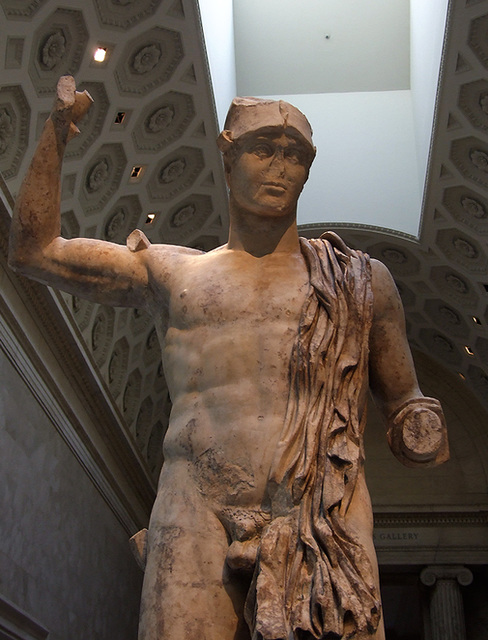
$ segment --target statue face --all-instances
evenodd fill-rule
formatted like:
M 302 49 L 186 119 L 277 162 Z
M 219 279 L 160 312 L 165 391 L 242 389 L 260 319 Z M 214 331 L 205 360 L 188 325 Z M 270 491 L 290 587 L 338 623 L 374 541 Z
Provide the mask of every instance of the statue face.
M 295 215 L 297 202 L 308 175 L 308 164 L 306 151 L 298 141 L 282 132 L 276 131 L 267 133 L 259 131 L 246 137 L 239 145 L 235 158 L 228 174 L 228 182 L 230 190 L 231 209 L 236 207 L 246 212 L 273 217 L 281 217 L 288 214 Z

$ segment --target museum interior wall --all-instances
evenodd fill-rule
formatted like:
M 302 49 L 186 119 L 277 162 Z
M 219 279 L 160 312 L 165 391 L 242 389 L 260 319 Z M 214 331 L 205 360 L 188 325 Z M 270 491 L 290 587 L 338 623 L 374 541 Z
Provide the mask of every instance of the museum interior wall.
M 142 575 L 129 550 L 127 532 L 110 509 L 67 444 L 57 431 L 13 364 L 2 353 L 0 359 L 0 447 L 2 454 L 0 481 L 0 505 L 2 516 L 0 520 L 0 636 L 5 638 L 6 617 L 25 632 L 26 621 L 19 620 L 19 609 L 49 632 L 48 638 L 55 640 L 78 639 L 135 638 Z M 17 618 L 7 612 L 7 602 L 15 606 Z M 40 632 L 32 638 L 48 637 Z
M 71 2 L 69 10 L 54 0 L 0 0 L 0 12 L 8 27 L 0 33 L 0 173 L 0 471 L 0 639 L 135 640 L 142 574 L 130 552 L 128 538 L 147 525 L 162 459 L 161 443 L 171 410 L 154 327 L 141 311 L 97 306 L 17 277 L 5 264 L 11 209 L 40 127 L 49 110 L 57 76 L 74 72 L 78 83 L 95 95 L 95 107 L 65 160 L 62 199 L 64 237 L 82 235 L 122 242 L 134 227 L 142 228 L 151 241 L 182 244 L 207 250 L 225 241 L 227 222 L 225 181 L 216 145 L 217 121 L 196 3 L 172 0 L 117 3 L 101 0 Z M 446 413 L 452 460 L 436 470 L 405 469 L 389 452 L 382 423 L 371 406 L 366 438 L 367 472 L 375 516 L 375 540 L 380 565 L 388 640 L 432 640 L 439 619 L 453 621 L 452 600 L 460 605 L 453 623 L 464 620 L 469 640 L 488 639 L 488 247 L 488 185 L 483 158 L 488 158 L 487 51 L 483 38 L 488 20 L 488 1 L 471 0 L 451 5 L 427 190 L 424 194 L 422 233 L 418 238 L 358 225 L 334 226 L 349 243 L 385 261 L 395 277 L 406 310 L 407 328 L 424 393 L 440 398 Z M 105 44 L 109 60 L 98 67 L 92 61 L 92 48 Z M 301 228 L 304 235 L 315 235 L 327 227 L 326 214 L 321 222 Z M 469 149 L 477 150 L 476 167 L 469 158 Z
M 6 208 L 1 206 L 2 250 L 0 280 L 1 284 L 0 359 L 0 513 L 0 638 L 100 639 L 136 637 L 142 574 L 130 550 L 128 538 L 146 524 L 154 492 L 148 474 L 140 471 L 141 462 L 129 447 L 125 459 L 116 448 L 124 445 L 100 428 L 99 420 L 107 424 L 107 418 L 84 409 L 94 391 L 72 383 L 74 374 L 80 382 L 87 373 L 77 368 L 69 353 L 72 348 L 60 333 L 66 325 L 54 306 L 49 309 L 49 292 L 15 276 L 5 265 L 5 252 L 9 218 Z M 133 490 L 138 485 L 145 489 Z

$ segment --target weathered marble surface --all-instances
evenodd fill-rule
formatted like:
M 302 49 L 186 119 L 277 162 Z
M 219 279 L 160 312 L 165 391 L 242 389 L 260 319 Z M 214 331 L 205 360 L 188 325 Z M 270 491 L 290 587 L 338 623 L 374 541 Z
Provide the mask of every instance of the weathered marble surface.
M 310 127 L 304 115 L 287 103 L 236 99 L 218 142 L 223 153 L 230 200 L 229 243 L 208 253 L 167 245 L 151 245 L 140 231 L 131 234 L 126 247 L 89 239 L 63 240 L 59 235 L 59 175 L 65 145 L 75 131 L 73 123 L 88 106 L 89 99 L 76 92 L 72 78 L 61 79 L 57 103 L 46 125 L 17 202 L 11 233 L 11 267 L 43 282 L 106 304 L 145 307 L 153 314 L 158 327 L 173 410 L 164 445 L 165 462 L 147 536 L 147 559 L 141 609 L 139 640 L 227 639 L 313 637 L 384 638 L 372 533 L 372 512 L 364 478 L 362 437 L 368 382 L 389 427 L 389 441 L 395 455 L 407 465 L 435 465 L 448 458 L 445 426 L 438 402 L 421 396 L 406 339 L 401 303 L 391 277 L 384 265 L 346 247 L 335 235 L 308 245 L 298 240 L 296 205 L 315 154 Z M 280 558 L 294 561 L 285 571 Z

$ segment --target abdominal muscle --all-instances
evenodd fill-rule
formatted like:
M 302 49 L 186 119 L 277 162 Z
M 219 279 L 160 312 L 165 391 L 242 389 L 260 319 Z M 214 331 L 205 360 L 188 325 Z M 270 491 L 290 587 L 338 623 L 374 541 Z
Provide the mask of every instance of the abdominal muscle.
M 217 507 L 232 506 L 259 508 L 263 501 L 270 468 L 283 425 L 287 402 L 289 360 L 296 333 L 296 325 L 292 328 L 285 322 L 278 320 L 270 323 L 269 317 L 265 329 L 258 323 L 254 326 L 248 322 L 234 322 L 223 328 L 196 327 L 185 330 L 169 329 L 166 338 L 165 367 L 173 401 L 173 408 L 164 444 L 165 472 L 163 476 L 167 477 L 172 465 L 187 461 L 189 481 L 193 481 L 198 492 Z

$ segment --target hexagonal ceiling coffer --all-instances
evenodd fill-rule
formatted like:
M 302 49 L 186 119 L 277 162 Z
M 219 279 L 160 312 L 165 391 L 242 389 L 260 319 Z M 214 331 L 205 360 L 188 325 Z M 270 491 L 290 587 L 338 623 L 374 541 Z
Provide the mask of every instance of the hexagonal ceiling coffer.
M 114 73 L 121 95 L 143 95 L 168 81 L 171 77 L 184 56 L 181 34 L 177 31 L 160 27 L 155 27 L 128 42 Z
M 479 337 L 476 341 L 474 347 L 474 351 L 476 355 L 481 361 L 481 362 L 488 363 L 488 338 Z
M 160 420 L 158 420 L 152 429 L 148 440 L 147 451 L 147 458 L 150 471 L 154 478 L 157 479 L 161 467 L 163 462 L 163 457 L 161 444 L 167 431 L 168 423 L 165 419 L 165 424 Z M 171 410 L 165 408 L 168 413 Z
M 148 365 L 156 361 L 161 358 L 161 349 L 157 334 L 156 328 L 152 327 L 147 336 L 144 344 L 143 359 L 145 364 Z
M 141 385 L 142 383 L 142 376 L 138 368 L 136 368 L 129 374 L 122 398 L 122 409 L 125 419 L 128 424 L 132 424 L 139 406 Z
M 47 2 L 47 0 L 0 0 L 0 4 L 3 8 L 7 18 L 21 19 L 25 18 L 29 18 L 33 16 L 41 6 Z
M 109 27 L 113 27 L 123 29 L 127 29 L 133 27 L 144 19 L 154 14 L 156 10 L 162 2 L 162 0 L 93 0 L 100 22 Z
M 132 135 L 136 149 L 143 151 L 159 151 L 181 137 L 194 118 L 195 112 L 192 95 L 186 94 L 174 91 L 170 91 L 159 97 L 144 108 L 135 125 Z
M 85 299 L 73 295 L 65 294 L 69 305 L 72 311 L 77 325 L 81 332 L 84 332 L 89 326 L 91 322 L 91 317 L 94 310 L 98 305 Z M 88 345 L 88 340 L 85 341 Z
M 484 67 L 488 69 L 488 13 L 473 20 L 471 24 L 468 39 L 468 44 Z
M 188 244 L 192 239 L 201 234 L 202 230 L 211 219 L 213 212 L 213 206 L 211 196 L 193 194 L 180 202 L 171 209 L 160 225 L 158 230 L 160 241 L 165 243 L 182 244 Z
M 61 219 L 61 234 L 65 239 L 69 239 L 76 238 L 80 236 L 80 225 L 75 214 L 73 210 L 68 210 L 70 211 L 62 212 Z
M 434 355 L 446 362 L 452 365 L 458 366 L 462 361 L 463 357 L 455 344 L 448 338 L 436 330 L 432 329 L 422 329 L 419 333 L 420 339 L 427 349 L 427 353 Z
M 137 417 L 135 427 L 135 434 L 136 442 L 140 450 L 144 451 L 148 441 L 153 421 L 153 412 L 154 404 L 151 398 L 148 395 L 142 402 Z
M 142 334 L 152 323 L 151 316 L 147 313 L 139 309 L 133 308 L 130 317 L 130 333 L 134 336 L 138 336 Z
M 488 406 L 488 376 L 486 372 L 482 369 L 472 364 L 468 369 L 467 373 L 470 380 L 473 385 L 474 389 L 478 392 L 479 397 L 484 401 L 485 405 Z
M 110 357 L 108 368 L 108 379 L 109 387 L 115 399 L 120 394 L 127 370 L 130 348 L 126 337 L 122 337 L 115 344 Z
M 442 229 L 437 234 L 436 242 L 441 250 L 449 261 L 455 263 L 465 269 L 475 273 L 486 272 L 488 265 L 488 257 L 482 247 L 474 238 L 463 233 L 457 229 L 454 228 L 450 229 Z
M 419 260 L 409 251 L 404 246 L 400 247 L 394 245 L 390 242 L 382 242 L 374 245 L 369 248 L 369 254 L 376 256 L 388 266 L 394 277 L 398 276 L 403 277 L 415 274 L 419 271 L 420 264 Z
M 432 268 L 429 279 L 435 286 L 440 294 L 448 297 L 459 305 L 466 309 L 467 312 L 475 312 L 479 301 L 478 295 L 467 278 L 448 266 L 440 266 Z
M 453 141 L 450 154 L 451 159 L 464 177 L 488 189 L 488 143 L 483 142 L 480 138 L 468 137 Z
M 142 208 L 139 199 L 136 195 L 129 195 L 120 198 L 115 204 L 106 216 L 102 224 L 102 228 L 99 236 L 108 241 L 120 244 L 124 244 L 128 235 L 138 226 L 142 212 Z
M 82 157 L 94 142 L 98 140 L 104 124 L 110 104 L 104 84 L 100 82 L 84 82 L 79 85 L 78 90 L 81 91 L 87 90 L 94 100 L 87 114 L 78 124 L 81 133 L 72 140 L 71 140 L 66 149 L 65 155 L 66 159 Z
M 17 175 L 28 144 L 30 115 L 31 111 L 23 90 L 20 86 L 5 86 L 0 89 L 0 171 L 6 180 Z
M 190 188 L 194 183 L 204 168 L 204 157 L 201 149 L 192 147 L 180 147 L 160 160 L 157 164 L 149 179 L 147 187 L 149 197 L 153 200 L 169 201 Z
M 449 187 L 444 191 L 443 200 L 443 204 L 455 220 L 459 222 L 481 234 L 488 234 L 488 199 L 479 193 L 472 190 L 464 186 Z
M 488 80 L 481 79 L 461 86 L 459 97 L 459 107 L 470 121 L 473 126 L 484 132 L 488 132 Z
M 62 75 L 70 74 L 74 75 L 78 70 L 82 61 L 88 39 L 88 32 L 81 11 L 59 8 L 50 15 L 35 32 L 32 45 L 29 66 L 29 74 L 36 91 L 40 95 L 48 93 L 54 93 L 58 78 Z
M 115 316 L 115 310 L 111 307 L 99 306 L 98 310 L 91 329 L 91 335 L 90 346 L 96 362 L 100 368 L 107 359 L 113 335 Z
M 438 328 L 452 336 L 460 338 L 468 336 L 470 330 L 464 318 L 452 307 L 444 301 L 439 299 L 428 299 L 425 304 L 425 312 Z
M 120 184 L 121 180 L 127 161 L 122 144 L 107 144 L 102 146 L 96 155 L 87 165 L 84 172 L 79 195 L 80 202 L 84 210 L 88 215 L 101 210 L 105 204 L 116 191 Z

